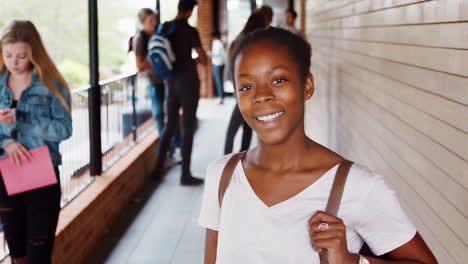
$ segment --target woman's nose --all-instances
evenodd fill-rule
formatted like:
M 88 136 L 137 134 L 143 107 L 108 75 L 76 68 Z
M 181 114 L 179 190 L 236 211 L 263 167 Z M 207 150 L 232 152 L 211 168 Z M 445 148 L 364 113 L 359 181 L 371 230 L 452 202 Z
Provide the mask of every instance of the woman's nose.
M 267 85 L 263 85 L 257 87 L 254 101 L 257 103 L 261 103 L 273 100 L 275 98 L 271 88 Z

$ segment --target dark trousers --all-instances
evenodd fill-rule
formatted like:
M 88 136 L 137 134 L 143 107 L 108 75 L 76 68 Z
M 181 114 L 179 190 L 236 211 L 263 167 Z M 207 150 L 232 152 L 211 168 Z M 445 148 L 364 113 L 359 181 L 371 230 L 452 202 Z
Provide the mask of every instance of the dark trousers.
M 241 152 L 249 149 L 252 136 L 252 130 L 248 124 L 244 120 L 239 109 L 239 106 L 236 104 L 231 116 L 231 118 L 229 123 L 225 141 L 225 145 L 224 152 L 225 155 L 229 154 L 233 152 L 233 148 L 234 138 L 240 126 L 242 125 L 243 129 L 241 148 Z
M 166 95 L 165 88 L 165 83 L 159 84 L 152 84 L 148 85 L 148 96 L 150 97 L 152 106 L 152 116 L 156 123 L 157 130 L 161 136 L 163 132 L 165 127 L 165 118 L 164 103 Z M 180 135 L 179 126 L 177 126 L 175 132 L 174 136 L 172 137 L 172 141 L 175 147 L 180 147 Z
M 213 72 L 213 76 L 215 81 L 216 91 L 217 89 L 217 94 L 219 98 L 224 99 L 224 94 L 223 79 L 224 65 L 219 65 L 221 66 L 215 65 L 214 64 L 212 68 Z
M 60 209 L 60 201 L 61 193 L 60 184 L 57 184 L 28 192 L 11 196 L 7 196 L 3 181 L 4 180 L 0 180 L 0 217 L 3 224 L 5 237 L 7 241 L 11 256 L 13 259 L 26 257 L 26 264 L 50 264 L 55 235 Z M 58 169 L 56 170 L 57 179 L 59 174 Z
M 166 101 L 167 113 L 168 117 L 166 126 L 162 134 L 158 147 L 158 151 L 156 167 L 156 171 L 161 172 L 163 168 L 170 142 L 170 138 L 174 135 L 179 119 L 179 110 L 182 106 L 183 112 L 181 125 L 182 139 L 181 149 L 182 157 L 182 176 L 189 176 L 190 174 L 191 155 L 195 128 L 196 120 L 196 113 L 199 99 L 200 85 L 196 71 L 181 74 L 176 79 L 167 81 L 168 88 Z

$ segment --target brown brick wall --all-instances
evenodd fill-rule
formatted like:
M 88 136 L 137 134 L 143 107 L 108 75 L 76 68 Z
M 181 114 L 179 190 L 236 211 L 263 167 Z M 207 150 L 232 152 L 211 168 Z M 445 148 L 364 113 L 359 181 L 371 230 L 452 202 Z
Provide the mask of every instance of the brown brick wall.
M 299 10 L 300 14 L 300 30 L 305 33 L 307 29 L 306 28 L 306 0 L 300 0 L 300 6 Z M 297 1 L 296 2 L 297 4 Z
M 203 48 L 207 51 L 211 51 L 211 39 L 210 34 L 212 31 L 212 0 L 199 0 L 198 14 L 197 21 L 197 28 L 199 32 L 201 39 Z M 201 97 L 213 97 L 214 94 L 212 76 L 212 68 L 211 61 L 209 58 L 207 66 L 198 66 L 201 84 Z
M 68 205 L 61 212 L 54 251 L 53 260 L 53 264 L 70 264 L 81 263 L 95 248 L 99 241 L 113 222 L 125 209 L 132 198 L 140 189 L 143 185 L 148 175 L 153 171 L 156 152 L 157 140 L 157 133 L 155 132 L 139 143 L 115 165 L 96 179 L 87 189 Z

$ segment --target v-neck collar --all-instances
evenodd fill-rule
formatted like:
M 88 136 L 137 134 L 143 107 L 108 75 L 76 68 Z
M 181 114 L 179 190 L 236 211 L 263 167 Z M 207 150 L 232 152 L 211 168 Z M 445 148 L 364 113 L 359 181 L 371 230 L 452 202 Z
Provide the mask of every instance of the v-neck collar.
M 239 161 L 235 169 L 240 176 L 240 179 L 244 184 L 247 188 L 249 193 L 254 199 L 263 209 L 268 210 L 275 210 L 276 208 L 280 208 L 286 206 L 290 203 L 300 198 L 307 193 L 313 189 L 317 188 L 316 186 L 320 185 L 322 182 L 327 180 L 331 175 L 335 175 L 331 173 L 336 171 L 339 165 L 339 164 L 336 165 L 323 174 L 323 175 L 311 184 L 301 191 L 289 198 L 273 205 L 269 207 L 257 194 L 250 183 L 246 175 L 244 167 L 241 160 Z

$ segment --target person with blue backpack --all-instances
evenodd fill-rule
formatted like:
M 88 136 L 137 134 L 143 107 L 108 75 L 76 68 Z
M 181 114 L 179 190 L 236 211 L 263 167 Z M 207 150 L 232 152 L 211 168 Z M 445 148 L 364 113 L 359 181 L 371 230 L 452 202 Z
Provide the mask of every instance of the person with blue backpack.
M 159 77 L 164 75 L 157 73 L 155 66 L 148 59 L 150 54 L 149 51 L 150 46 L 149 45 L 150 39 L 157 34 L 157 28 L 159 23 L 155 12 L 149 8 L 142 8 L 138 13 L 138 18 L 142 27 L 131 39 L 131 50 L 133 50 L 135 54 L 136 64 L 138 71 L 144 75 L 148 80 L 147 93 L 151 101 L 151 106 L 152 116 L 155 121 L 159 135 L 162 135 L 165 125 L 165 112 L 164 108 L 165 94 L 165 89 L 164 78 Z M 180 134 L 178 128 L 176 133 L 172 138 L 171 150 L 168 156 L 172 156 L 175 149 L 180 147 Z
M 183 108 L 183 113 L 181 125 L 182 139 L 182 166 L 181 185 L 198 185 L 203 183 L 203 180 L 193 177 L 190 171 L 191 156 L 196 120 L 196 115 L 200 94 L 200 84 L 196 64 L 199 63 L 205 65 L 207 62 L 207 55 L 202 47 L 199 34 L 196 28 L 189 25 L 187 21 L 192 14 L 193 9 L 197 3 L 192 0 L 180 0 L 178 7 L 178 13 L 174 20 L 167 22 L 160 26 L 157 34 L 150 39 L 149 48 L 149 56 L 157 74 L 161 77 L 166 80 L 167 86 L 166 108 L 167 110 L 167 123 L 159 143 L 155 174 L 156 179 L 161 179 L 163 175 L 164 164 L 172 135 L 174 135 L 177 124 L 179 120 L 179 109 Z M 194 49 L 198 55 L 197 59 L 192 59 L 192 49 Z
M 149 8 L 142 8 L 138 13 L 138 18 L 142 26 L 142 30 L 138 31 L 133 38 L 133 49 L 135 54 L 136 64 L 138 71 L 146 75 L 149 81 L 148 90 L 148 94 L 152 102 L 152 115 L 156 122 L 156 127 L 161 135 L 165 125 L 164 118 L 165 120 L 163 107 L 165 94 L 165 88 L 163 80 L 154 73 L 153 67 L 149 62 L 147 58 L 148 54 L 148 43 L 151 36 L 156 33 L 156 29 L 158 21 L 155 12 Z

